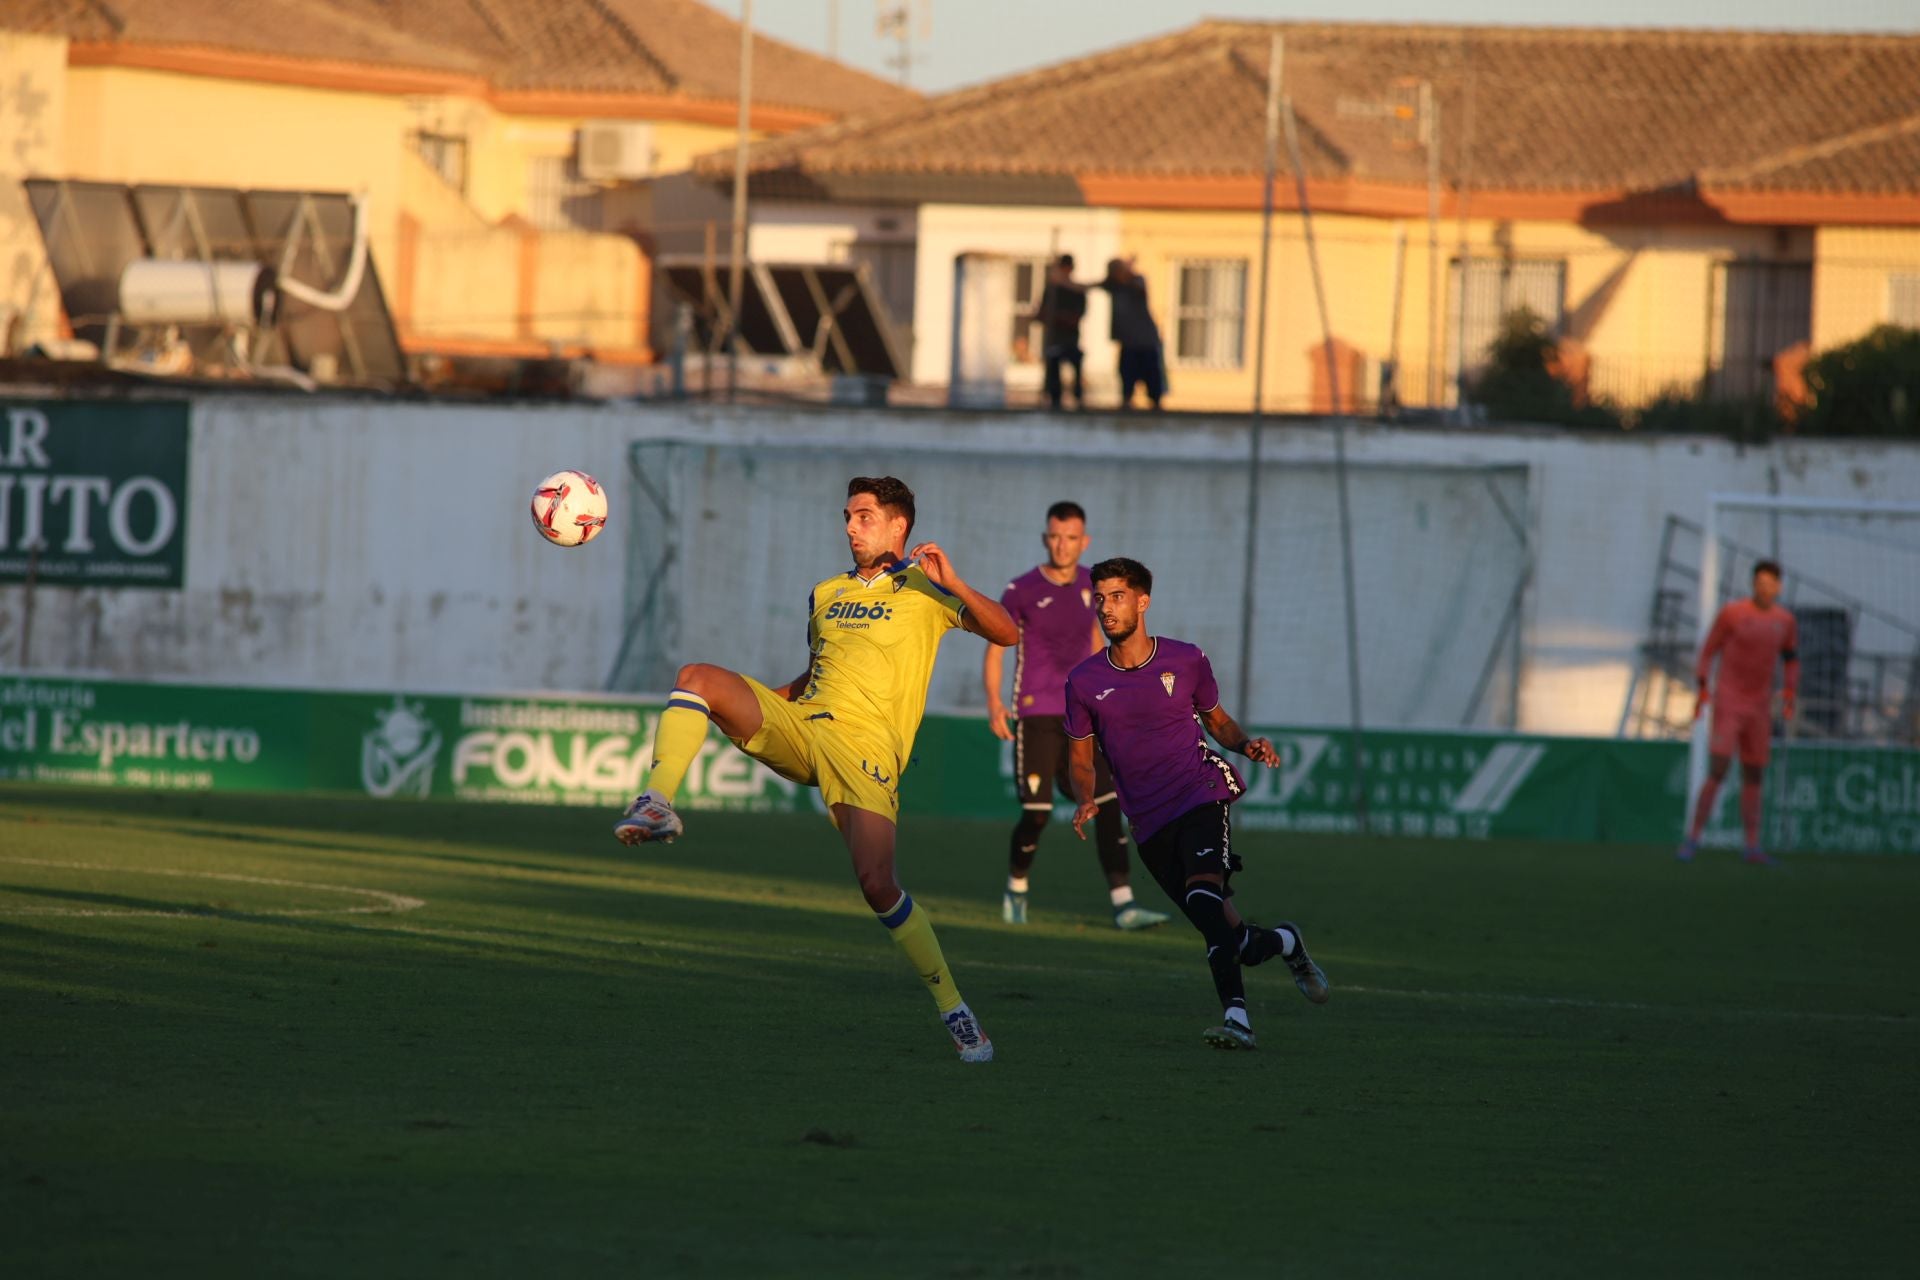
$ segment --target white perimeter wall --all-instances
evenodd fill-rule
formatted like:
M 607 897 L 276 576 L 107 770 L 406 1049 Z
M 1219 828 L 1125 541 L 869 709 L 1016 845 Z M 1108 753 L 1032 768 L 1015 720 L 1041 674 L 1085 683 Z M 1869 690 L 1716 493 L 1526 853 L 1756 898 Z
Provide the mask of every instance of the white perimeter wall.
M 914 449 L 1057 452 L 1072 442 L 1094 452 L 1229 462 L 1246 456 L 1244 422 L 1184 419 L 1162 426 L 1088 415 L 1067 428 L 1043 415 L 626 407 L 468 407 L 229 397 L 194 406 L 185 590 L 40 588 L 33 605 L 32 670 L 229 683 L 435 691 L 591 691 L 603 686 L 622 637 L 627 545 L 617 505 L 609 535 L 584 549 L 550 548 L 531 529 L 526 507 L 533 483 L 560 466 L 587 469 L 623 494 L 630 441 L 658 437 L 845 447 L 875 444 L 875 468 L 912 476 Z M 1784 443 L 1757 450 L 1699 438 L 1590 437 L 1547 431 L 1443 433 L 1359 426 L 1348 434 L 1353 463 L 1519 465 L 1528 468 L 1529 521 L 1538 560 L 1525 618 L 1521 727 L 1539 732 L 1613 733 L 1648 619 L 1658 540 L 1669 512 L 1699 519 L 1713 490 L 1912 502 L 1920 497 L 1920 446 Z M 1320 425 L 1269 426 L 1266 455 L 1273 461 L 1324 461 L 1330 439 Z M 0 586 L 0 670 L 18 670 L 25 588 Z M 1170 634 L 1188 609 L 1237 607 L 1190 583 L 1160 603 Z M 994 591 L 1025 564 L 968 564 L 965 547 L 949 547 L 975 585 Z M 1217 523 L 1223 556 L 1240 557 L 1238 512 L 1194 514 Z M 820 494 L 822 521 L 837 522 L 841 494 Z M 940 537 L 940 512 L 921 512 L 922 533 Z M 954 641 L 942 665 L 979 661 Z

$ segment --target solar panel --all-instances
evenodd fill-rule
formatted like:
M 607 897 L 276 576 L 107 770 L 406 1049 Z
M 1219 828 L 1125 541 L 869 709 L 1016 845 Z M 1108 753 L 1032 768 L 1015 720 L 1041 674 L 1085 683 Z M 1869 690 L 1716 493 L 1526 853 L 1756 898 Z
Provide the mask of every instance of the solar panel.
M 901 379 L 907 364 L 903 347 L 876 294 L 864 265 L 816 263 L 755 263 L 744 271 L 739 338 L 747 349 L 757 355 L 811 356 L 823 371 Z M 710 351 L 725 336 L 730 261 L 691 255 L 669 255 L 661 259 L 658 267 L 674 294 L 691 305 L 697 339 Z
M 139 259 L 258 263 L 272 269 L 277 278 L 300 281 L 322 291 L 333 289 L 346 273 L 355 238 L 354 203 L 346 194 L 28 179 L 25 185 L 74 336 L 96 343 L 111 358 L 110 339 L 119 340 L 120 282 L 127 265 Z M 376 271 L 369 261 L 356 294 L 340 312 L 327 311 L 283 294 L 273 323 L 260 327 L 244 365 L 236 363 L 229 324 L 176 325 L 198 368 L 286 365 L 303 372 L 330 365 L 341 383 L 389 386 L 407 381 L 406 365 Z

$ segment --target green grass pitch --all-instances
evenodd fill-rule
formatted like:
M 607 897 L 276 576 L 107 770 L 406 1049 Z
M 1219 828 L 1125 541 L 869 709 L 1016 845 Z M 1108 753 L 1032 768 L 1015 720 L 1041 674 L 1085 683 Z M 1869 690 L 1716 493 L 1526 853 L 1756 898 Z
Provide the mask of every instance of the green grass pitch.
M 1803 857 L 1772 873 L 1714 855 L 1681 867 L 1659 849 L 1242 836 L 1241 902 L 1258 918 L 1297 917 L 1334 985 L 1329 1006 L 1308 1007 L 1277 964 L 1248 975 L 1259 1053 L 1216 1054 L 1198 1040 L 1216 1012 L 1197 937 L 1183 924 L 1138 937 L 1112 930 L 1092 853 L 1058 824 L 1043 840 L 1028 928 L 998 922 L 1006 824 L 907 822 L 900 865 L 1000 1054 L 985 1068 L 958 1064 L 923 990 L 860 901 L 833 832 L 814 819 L 691 814 L 689 837 L 668 849 L 622 850 L 597 811 L 0 789 L 0 1276 L 953 1276 L 1910 1275 L 1919 1257 L 1920 859 Z

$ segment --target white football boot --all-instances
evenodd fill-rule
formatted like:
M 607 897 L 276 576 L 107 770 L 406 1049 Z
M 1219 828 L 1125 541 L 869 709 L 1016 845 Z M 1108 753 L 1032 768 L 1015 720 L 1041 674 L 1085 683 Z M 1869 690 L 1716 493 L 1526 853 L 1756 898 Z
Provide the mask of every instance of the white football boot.
M 962 1062 L 981 1063 L 993 1061 L 994 1053 L 992 1042 L 981 1029 L 968 1005 L 962 1003 L 959 1007 L 942 1017 Z
M 670 843 L 685 831 L 683 823 L 670 804 L 656 793 L 650 790 L 641 793 L 629 807 L 624 816 L 614 827 L 614 833 L 621 842 L 631 846 L 649 842 Z

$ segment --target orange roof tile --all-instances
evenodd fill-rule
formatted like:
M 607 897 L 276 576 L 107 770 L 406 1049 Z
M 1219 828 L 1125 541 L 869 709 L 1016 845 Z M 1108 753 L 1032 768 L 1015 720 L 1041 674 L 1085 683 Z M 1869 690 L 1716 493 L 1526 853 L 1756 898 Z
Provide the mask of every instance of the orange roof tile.
M 1272 34 L 1284 36 L 1284 88 L 1294 103 L 1310 178 L 1323 181 L 1424 186 L 1427 161 L 1410 116 L 1418 80 L 1430 81 L 1439 104 L 1442 175 L 1478 191 L 1612 194 L 1694 189 L 1703 183 L 1814 184 L 1823 192 L 1920 192 L 1914 120 L 1920 113 L 1920 36 L 1208 21 L 1171 35 L 771 140 L 753 150 L 756 190 L 816 191 L 832 176 L 864 175 L 870 188 L 885 174 L 903 198 L 912 183 L 965 176 L 1032 180 L 1048 176 L 1214 179 L 1262 172 L 1266 67 Z M 731 158 L 704 159 L 701 172 L 724 181 Z
M 513 93 L 631 94 L 706 102 L 735 100 L 740 30 L 736 22 L 697 0 L 291 0 L 0 0 L 0 29 L 67 35 L 74 40 L 126 48 L 188 47 L 325 63 L 348 63 L 476 78 L 495 90 Z M 920 96 L 895 84 L 757 33 L 753 44 L 755 104 L 799 110 L 824 118 L 914 104 Z

